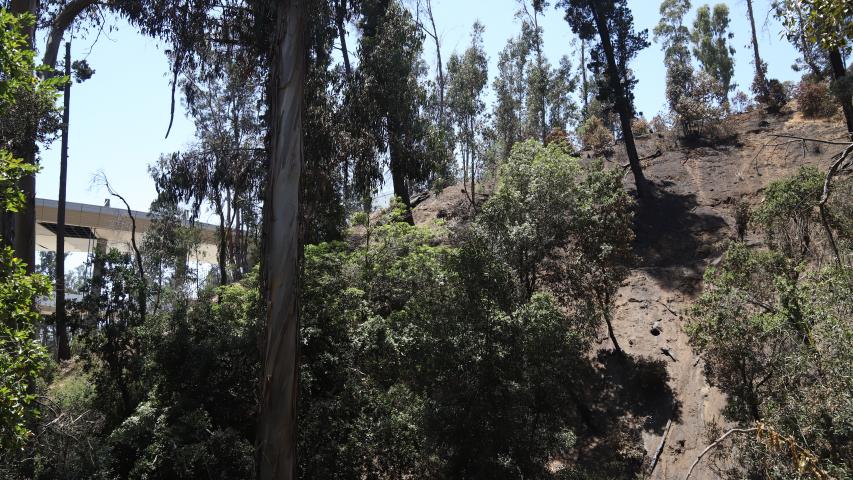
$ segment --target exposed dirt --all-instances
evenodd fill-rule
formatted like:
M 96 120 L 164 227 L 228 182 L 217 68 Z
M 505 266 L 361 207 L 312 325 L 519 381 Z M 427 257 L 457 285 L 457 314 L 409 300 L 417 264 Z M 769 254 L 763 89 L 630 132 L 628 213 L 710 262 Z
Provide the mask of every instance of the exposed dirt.
M 725 396 L 705 380 L 704 363 L 691 348 L 683 329 L 691 303 L 702 290 L 702 276 L 707 266 L 719 260 L 726 243 L 735 237 L 733 214 L 737 201 L 758 204 L 768 183 L 793 174 L 803 165 L 814 165 L 825 171 L 839 147 L 776 137 L 783 134 L 837 141 L 844 140 L 841 116 L 827 120 L 806 120 L 792 110 L 776 116 L 755 111 L 728 118 L 725 127 L 728 133 L 721 142 L 689 145 L 677 144 L 654 134 L 638 142 L 641 157 L 649 156 L 660 148 L 663 154 L 644 163 L 644 172 L 654 186 L 653 198 L 645 200 L 636 215 L 636 251 L 640 260 L 619 289 L 613 326 L 620 345 L 629 355 L 628 362 L 617 362 L 609 352 L 612 347 L 605 331 L 601 332 L 592 365 L 601 384 L 594 390 L 608 399 L 607 421 L 601 424 L 604 430 L 619 429 L 635 436 L 638 431 L 644 448 L 643 468 L 648 479 L 680 479 L 709 441 L 706 434 L 710 425 L 726 426 L 721 413 L 726 401 Z M 461 186 L 456 185 L 426 200 L 415 209 L 415 223 L 426 223 L 440 217 L 450 222 L 466 222 L 471 214 Z M 720 478 L 704 463 L 690 477 L 697 480 Z M 615 169 L 627 161 L 618 144 L 607 163 Z M 654 470 L 649 471 L 664 436 L 665 442 Z M 751 232 L 746 239 L 752 243 L 761 243 L 761 238 Z M 633 191 L 633 179 L 626 174 L 625 187 Z M 597 433 L 602 439 L 613 433 L 606 431 Z M 607 445 L 606 439 L 589 445 Z

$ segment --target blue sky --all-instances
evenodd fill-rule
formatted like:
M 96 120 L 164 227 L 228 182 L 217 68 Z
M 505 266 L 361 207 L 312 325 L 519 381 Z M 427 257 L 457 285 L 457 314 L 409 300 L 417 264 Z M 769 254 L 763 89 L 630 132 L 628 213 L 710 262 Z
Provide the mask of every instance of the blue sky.
M 168 67 L 161 45 L 136 33 L 132 27 L 119 23 L 117 31 L 102 35 L 93 47 L 94 32 L 87 38 L 74 38 L 72 45 L 72 59 L 86 58 L 97 73 L 89 81 L 72 86 L 69 155 L 68 201 L 99 204 L 108 196 L 103 188 L 90 186 L 93 175 L 100 171 L 105 173 L 116 190 L 126 197 L 134 209 L 146 211 L 156 192 L 146 168 L 162 154 L 179 150 L 193 138 L 193 125 L 179 104 L 176 110 L 175 123 L 168 139 L 163 138 L 168 124 L 170 93 Z M 453 51 L 462 51 L 468 44 L 471 25 L 478 19 L 485 25 L 484 45 L 489 58 L 490 76 L 494 75 L 497 56 L 509 37 L 516 35 L 520 27 L 514 13 L 518 10 L 517 0 L 433 0 L 437 24 L 442 40 L 442 51 L 445 61 Z M 768 15 L 769 0 L 757 0 L 755 4 L 761 53 L 769 67 L 769 76 L 783 80 L 794 80 L 799 76 L 789 68 L 796 57 L 795 49 L 780 36 L 781 26 Z M 635 91 L 637 108 L 649 118 L 664 108 L 665 71 L 660 46 L 653 44 L 639 55 L 632 65 L 639 82 Z M 753 74 L 745 0 L 728 1 L 732 17 L 733 45 L 736 49 L 735 82 L 747 91 Z M 542 22 L 545 34 L 545 53 L 554 65 L 563 54 L 572 54 L 572 35 L 560 12 L 549 7 Z M 37 179 L 38 197 L 57 199 L 59 165 L 59 140 L 42 150 L 42 170 Z M 629 0 L 638 29 L 651 28 L 658 22 L 658 0 Z M 434 51 L 428 38 L 425 59 L 433 64 Z M 213 223 L 213 217 L 201 219 Z

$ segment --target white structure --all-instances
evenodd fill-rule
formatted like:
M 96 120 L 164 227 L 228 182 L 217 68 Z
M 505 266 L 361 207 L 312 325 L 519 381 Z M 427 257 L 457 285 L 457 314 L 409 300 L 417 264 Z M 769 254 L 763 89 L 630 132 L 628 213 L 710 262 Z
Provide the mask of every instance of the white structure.
M 132 251 L 130 244 L 132 223 L 126 209 L 113 208 L 109 206 L 99 206 L 70 202 L 66 202 L 65 252 L 94 252 L 98 241 L 105 242 L 108 249 L 113 248 L 126 252 Z M 57 214 L 58 202 L 54 200 L 36 198 L 36 249 L 40 251 L 56 251 Z M 204 263 L 217 263 L 217 226 L 198 222 L 193 224 L 201 230 L 201 241 L 196 252 L 191 252 L 191 259 Z M 139 247 L 142 243 L 142 237 L 151 227 L 151 218 L 147 212 L 132 211 L 136 226 L 136 241 Z

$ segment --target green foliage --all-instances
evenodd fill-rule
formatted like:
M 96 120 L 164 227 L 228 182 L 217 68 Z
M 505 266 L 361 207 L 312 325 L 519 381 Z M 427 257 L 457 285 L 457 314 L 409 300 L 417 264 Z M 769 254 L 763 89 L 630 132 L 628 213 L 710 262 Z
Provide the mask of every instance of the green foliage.
M 614 142 L 613 134 L 604 124 L 600 117 L 592 115 L 587 118 L 579 128 L 577 133 L 580 138 L 583 148 L 592 150 L 596 154 L 603 153 L 611 149 Z
M 518 16 L 523 16 L 522 29 L 519 35 L 508 40 L 503 50 L 499 53 L 497 65 L 498 73 L 492 84 L 496 97 L 492 113 L 493 123 L 499 149 L 498 156 L 501 161 L 509 156 L 515 143 L 530 139 L 546 141 L 548 134 L 555 130 L 569 131 L 579 119 L 578 107 L 572 98 L 572 94 L 577 88 L 578 78 L 568 57 L 561 57 L 558 66 L 553 67 L 543 53 L 543 29 L 536 26 L 540 13 L 534 9 L 533 14 L 527 11 L 519 12 Z
M 35 21 L 31 15 L 16 16 L 0 6 L 0 120 L 0 150 L 7 150 L 17 157 L 23 156 L 30 149 L 32 140 L 48 143 L 59 126 L 58 112 L 54 103 L 58 89 L 69 79 L 65 77 L 52 77 L 40 80 L 35 74 L 44 70 L 36 67 L 34 51 L 28 48 L 29 44 L 25 30 Z M 4 152 L 2 161 L 5 165 L 8 161 Z
M 40 317 L 33 307 L 36 296 L 47 295 L 50 289 L 49 281 L 41 275 L 27 275 L 24 263 L 16 258 L 10 248 L 3 245 L 0 249 L 0 451 L 9 452 L 21 449 L 30 436 L 31 421 L 38 412 L 34 407 L 36 380 L 47 358 L 45 350 L 36 340 L 35 326 Z M 63 81 L 38 81 L 34 75 L 34 52 L 28 48 L 24 28 L 33 21 L 29 16 L 17 17 L 0 7 L 0 215 L 17 211 L 23 206 L 24 196 L 18 187 L 18 182 L 22 177 L 35 174 L 37 166 L 25 164 L 14 155 L 27 135 L 23 132 L 34 133 L 38 131 L 30 129 L 40 124 L 51 111 L 53 96 L 48 90 Z M 0 239 L 3 244 L 9 239 Z
M 819 240 L 821 233 L 817 204 L 820 200 L 823 189 L 824 175 L 813 167 L 802 167 L 794 177 L 773 182 L 766 188 L 764 201 L 756 211 L 753 218 L 763 229 L 769 245 L 778 249 L 790 258 L 803 259 L 809 256 L 819 256 L 821 252 L 816 247 L 820 246 Z
M 729 401 L 725 413 L 731 419 L 748 424 L 759 419 L 786 435 L 792 435 L 815 453 L 823 467 L 836 478 L 847 478 L 853 471 L 853 406 L 849 398 L 853 360 L 853 305 L 850 301 L 851 283 L 845 271 L 831 270 L 805 272 L 794 261 L 777 252 L 751 250 L 742 244 L 734 244 L 726 254 L 722 264 L 706 273 L 706 288 L 694 307 L 687 332 L 706 362 L 706 373 L 710 381 L 727 393 Z M 769 478 L 792 478 L 797 468 L 788 461 L 779 461 L 780 455 L 750 441 L 740 442 L 737 466 L 731 474 L 738 479 L 759 472 Z
M 782 17 L 783 23 L 790 32 L 802 32 L 808 42 L 820 44 L 824 49 L 843 49 L 848 46 L 853 39 L 853 7 L 844 0 L 801 0 L 783 2 L 777 14 Z
M 11 248 L 5 247 L 0 250 L 0 449 L 9 450 L 22 447 L 27 438 L 31 435 L 29 421 L 34 413 L 34 384 L 47 358 L 45 350 L 35 339 L 35 325 L 39 319 L 39 315 L 33 308 L 32 303 L 37 296 L 47 294 L 51 287 L 46 278 L 39 275 L 27 275 L 24 264 L 14 256 Z
M 783 83 L 776 79 L 771 79 L 768 81 L 767 94 L 767 99 L 758 99 L 767 105 L 767 111 L 771 113 L 779 113 L 783 107 L 788 103 L 788 94 Z
M 10 152 L 0 149 L 0 202 L 0 210 L 7 212 L 16 212 L 24 204 L 25 200 L 23 193 L 18 187 L 19 180 L 25 176 L 34 174 L 38 171 L 39 167 L 35 165 L 30 165 L 13 156 Z
M 727 103 L 728 92 L 734 88 L 731 82 L 734 72 L 734 48 L 728 44 L 733 37 L 733 33 L 729 32 L 729 10 L 726 4 L 715 4 L 712 11 L 708 5 L 704 5 L 698 8 L 691 33 L 691 40 L 694 45 L 694 54 L 701 64 L 703 71 L 720 82 L 717 94 L 721 103 Z
M 648 32 L 644 30 L 638 32 L 634 30 L 634 20 L 633 15 L 625 0 L 610 1 L 598 0 L 560 0 L 557 5 L 566 11 L 565 18 L 573 32 L 585 40 L 593 40 L 598 36 L 598 41 L 591 50 L 591 61 L 589 67 L 597 79 L 598 98 L 604 105 L 613 105 L 614 110 L 621 116 L 632 118 L 634 113 L 633 102 L 633 87 L 636 81 L 628 64 L 640 51 L 648 46 Z
M 434 478 L 515 478 L 519 472 L 547 479 L 546 460 L 571 448 L 573 416 L 559 407 L 571 401 L 571 371 L 576 367 L 584 343 L 572 320 L 563 314 L 549 295 L 538 293 L 527 299 L 515 296 L 512 277 L 501 259 L 490 255 L 475 235 L 458 247 L 431 246 L 435 233 L 397 221 L 373 229 L 370 246 L 350 247 L 340 243 L 306 246 L 302 307 L 303 336 L 300 410 L 300 477 L 309 478 L 399 477 L 409 475 Z
M 528 297 L 546 284 L 559 293 L 564 304 L 576 312 L 582 312 L 589 323 L 579 328 L 588 331 L 604 322 L 610 327 L 611 299 L 627 271 L 631 258 L 632 229 L 631 202 L 621 185 L 621 173 L 617 170 L 605 170 L 600 162 L 582 165 L 564 150 L 565 146 L 558 143 L 543 146 L 537 142 L 529 141 L 516 145 L 510 157 L 500 170 L 498 187 L 478 217 L 475 232 L 485 238 L 496 256 L 504 259 L 515 275 L 523 296 Z
M 482 42 L 483 26 L 475 22 L 472 33 L 471 46 L 460 56 L 454 53 L 449 59 L 447 67 L 447 81 L 448 85 L 447 98 L 448 106 L 462 158 L 462 170 L 465 180 L 469 175 L 476 177 L 476 163 L 479 156 L 479 142 L 483 126 L 483 114 L 485 107 L 482 97 L 483 90 L 488 80 L 488 63 Z

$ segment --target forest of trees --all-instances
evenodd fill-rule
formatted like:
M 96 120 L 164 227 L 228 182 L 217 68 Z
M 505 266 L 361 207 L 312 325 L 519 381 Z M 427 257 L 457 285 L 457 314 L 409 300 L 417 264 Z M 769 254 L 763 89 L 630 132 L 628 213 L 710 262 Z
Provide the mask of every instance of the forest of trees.
M 734 205 L 738 234 L 725 242 L 686 318 L 684 329 L 710 383 L 726 395 L 725 426 L 702 441 L 726 455 L 720 475 L 729 478 L 852 478 L 853 468 L 853 67 L 847 66 L 853 46 L 853 8 L 846 0 L 777 0 L 762 12 L 752 0 L 695 6 L 688 0 L 662 0 L 653 31 L 637 29 L 627 0 L 517 0 L 515 22 L 491 72 L 483 36 L 490 26 L 476 21 L 460 51 L 447 52 L 431 0 L 6 0 L 0 11 L 0 479 L 157 479 L 638 478 L 651 471 L 639 430 L 616 416 L 593 358 L 600 350 L 624 372 L 645 363 L 620 344 L 614 324 L 618 291 L 638 262 L 643 220 L 661 205 L 663 182 L 647 174 L 648 162 L 668 149 L 734 144 L 730 120 L 751 111 L 769 119 L 797 113 L 838 127 L 841 137 L 791 139 L 835 154 L 830 165 L 797 167 L 795 175 L 766 182 L 759 201 Z M 67 150 L 69 92 L 95 73 L 85 60 L 60 59 L 60 48 L 73 32 L 95 31 L 121 20 L 166 46 L 173 102 L 183 102 L 195 128 L 192 143 L 151 160 L 148 167 L 157 196 L 150 206 L 151 228 L 126 251 L 98 248 L 91 255 L 92 274 L 66 271 L 64 250 L 35 256 L 35 184 L 43 150 L 59 137 Z M 798 55 L 799 84 L 769 78 L 755 26 L 764 12 L 777 18 Z M 667 73 L 663 113 L 647 121 L 636 109 L 634 91 L 644 68 L 632 61 L 646 48 L 660 48 Z M 216 265 L 209 270 L 194 268 L 188 260 L 201 241 L 198 220 L 209 212 L 216 218 Z M 545 56 L 544 16 L 560 16 L 576 40 L 560 59 Z M 416 223 L 418 205 L 451 190 L 460 194 L 456 211 Z M 735 85 L 735 48 L 752 49 L 752 84 Z M 735 44 L 731 18 L 749 17 L 748 46 Z M 57 313 L 41 316 L 34 299 L 55 293 Z M 104 175 L 99 180 L 122 209 L 132 209 Z M 647 158 L 638 145 L 652 137 L 658 152 Z M 64 213 L 65 176 L 58 204 Z M 65 302 L 71 290 L 83 299 Z

